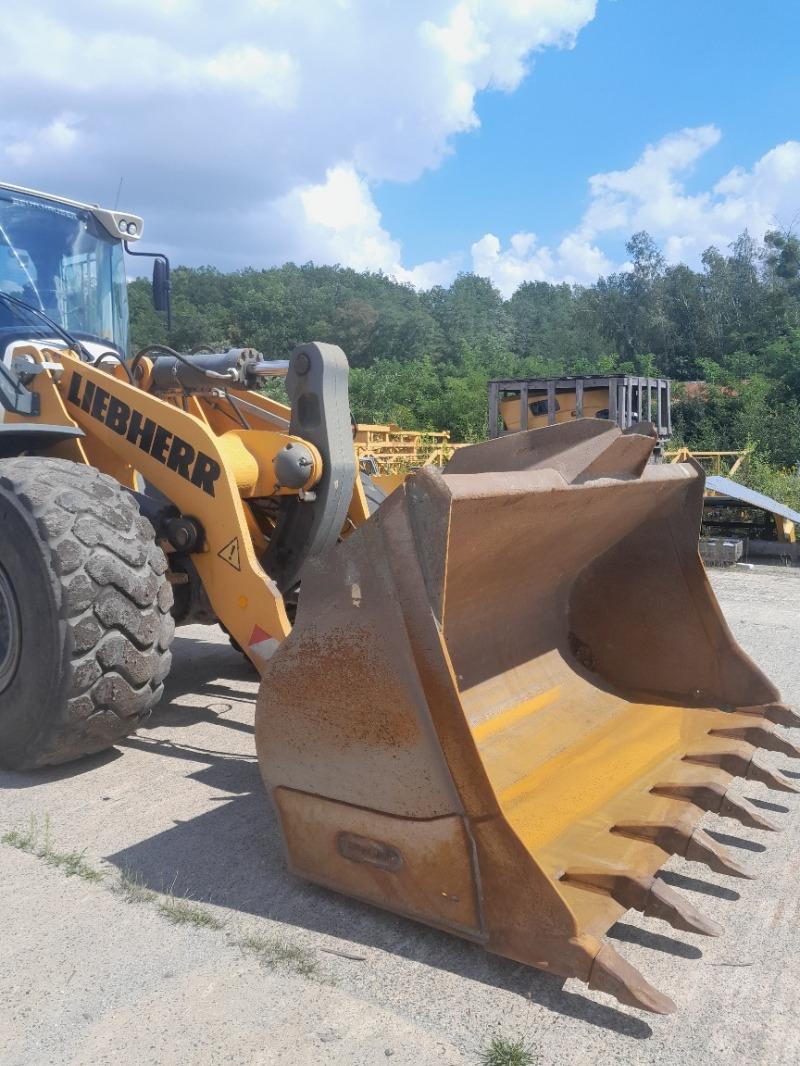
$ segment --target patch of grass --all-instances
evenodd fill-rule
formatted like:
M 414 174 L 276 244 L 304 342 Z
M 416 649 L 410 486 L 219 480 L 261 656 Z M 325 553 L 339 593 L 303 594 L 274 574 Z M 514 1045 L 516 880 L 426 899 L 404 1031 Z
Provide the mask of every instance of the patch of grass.
M 38 828 L 35 816 L 31 814 L 27 829 L 9 831 L 4 834 L 1 839 L 3 843 L 29 853 L 34 852 L 38 834 Z
M 35 816 L 31 815 L 28 826 L 22 830 L 12 830 L 2 836 L 2 842 L 39 857 L 52 866 L 59 868 L 68 876 L 77 876 L 89 882 L 99 882 L 104 878 L 105 874 L 88 863 L 85 858 L 85 850 L 60 851 L 54 848 L 51 840 L 49 814 L 44 817 L 43 838 L 40 838 L 39 826 Z
M 283 940 L 254 933 L 237 941 L 240 948 L 258 959 L 262 964 L 273 967 L 284 967 L 304 977 L 315 978 L 319 976 L 319 966 L 312 953 L 304 948 L 290 944 Z
M 105 876 L 105 872 L 91 866 L 85 859 L 85 851 L 57 852 L 51 848 L 47 853 L 40 855 L 48 864 L 62 869 L 67 876 L 77 876 L 88 882 L 100 882 Z
M 177 925 L 191 924 L 199 928 L 206 928 L 218 931 L 224 927 L 224 923 L 211 912 L 201 905 L 182 897 L 167 895 L 158 902 L 158 911 L 171 922 Z
M 511 1041 L 501 1037 L 494 1037 L 489 1045 L 482 1053 L 480 1061 L 481 1066 L 533 1066 L 534 1062 L 533 1054 L 523 1039 Z
M 117 879 L 112 889 L 128 903 L 139 903 L 152 902 L 156 897 L 156 893 L 145 885 L 139 874 L 129 869 L 123 869 L 118 872 Z
M 126 902 L 151 904 L 167 920 L 176 925 L 188 925 L 217 931 L 225 928 L 225 922 L 203 905 L 174 893 L 177 874 L 170 887 L 158 892 L 148 887 L 137 872 L 130 869 L 121 869 L 106 886 Z M 77 876 L 87 881 L 96 882 L 105 878 L 106 873 L 91 866 L 85 859 L 85 851 L 61 851 L 55 848 L 51 839 L 49 815 L 44 816 L 42 826 L 33 814 L 25 827 L 8 831 L 0 838 L 0 842 L 31 854 L 60 869 L 68 876 Z M 312 952 L 278 937 L 253 934 L 235 940 L 236 945 L 266 966 L 284 969 L 309 979 L 320 979 L 319 965 Z M 530 1059 L 508 1059 L 509 1066 L 526 1066 Z M 505 1059 L 491 1059 L 490 1066 L 506 1063 Z

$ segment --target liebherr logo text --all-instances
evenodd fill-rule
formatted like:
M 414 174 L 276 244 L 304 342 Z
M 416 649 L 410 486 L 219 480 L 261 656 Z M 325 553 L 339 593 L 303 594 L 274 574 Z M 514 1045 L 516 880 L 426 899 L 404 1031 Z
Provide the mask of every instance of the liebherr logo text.
M 68 401 L 78 406 L 89 415 L 192 484 L 211 496 L 215 496 L 215 483 L 222 473 L 219 463 L 201 451 L 196 451 L 192 445 L 145 416 L 91 381 L 85 381 L 79 373 L 73 372 L 68 389 Z

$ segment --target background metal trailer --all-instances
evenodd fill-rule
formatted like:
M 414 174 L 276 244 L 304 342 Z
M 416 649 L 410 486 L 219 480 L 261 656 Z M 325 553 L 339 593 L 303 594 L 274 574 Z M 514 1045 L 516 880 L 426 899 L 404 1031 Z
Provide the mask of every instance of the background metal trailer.
M 489 437 L 493 438 L 507 433 L 559 423 L 582 417 L 601 417 L 616 422 L 623 430 L 643 420 L 655 424 L 660 443 L 666 441 L 672 434 L 670 383 L 668 379 L 623 375 L 601 376 L 515 379 L 496 379 L 488 382 L 489 415 Z

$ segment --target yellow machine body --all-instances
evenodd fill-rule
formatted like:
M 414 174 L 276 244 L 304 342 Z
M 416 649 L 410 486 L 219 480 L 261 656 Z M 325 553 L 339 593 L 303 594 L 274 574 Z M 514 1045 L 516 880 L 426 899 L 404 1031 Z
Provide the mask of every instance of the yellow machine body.
M 126 359 L 125 336 L 84 344 L 50 314 L 4 291 L 0 304 L 17 323 L 6 336 L 0 371 L 4 452 L 0 471 L 1 539 L 21 589 L 37 567 L 51 618 L 22 617 L 4 590 L 5 673 L 25 714 L 5 718 L 16 769 L 44 765 L 106 748 L 141 722 L 162 692 L 173 620 L 218 620 L 262 673 L 255 724 L 259 766 L 280 819 L 291 870 L 318 883 L 462 936 L 511 959 L 585 982 L 641 1009 L 668 1013 L 675 1005 L 619 956 L 603 936 L 628 907 L 709 936 L 721 931 L 655 875 L 673 853 L 735 877 L 749 875 L 698 826 L 706 809 L 764 830 L 775 827 L 728 788 L 740 776 L 789 793 L 798 788 L 757 760 L 759 747 L 800 756 L 779 729 L 800 721 L 734 640 L 720 612 L 697 551 L 704 478 L 698 463 L 651 463 L 658 432 L 646 422 L 624 431 L 598 414 L 609 405 L 608 388 L 558 393 L 559 412 L 526 383 L 503 417 L 510 430 L 531 401 L 531 423 L 562 421 L 458 449 L 442 472 L 428 466 L 403 476 L 377 510 L 358 473 L 343 351 L 327 344 L 300 345 L 280 367 L 247 348 L 188 356 L 157 345 Z M 105 253 L 142 231 L 139 218 L 61 200 L 59 212 L 40 213 L 41 195 L 5 186 L 11 219 L 47 217 L 71 242 L 100 226 Z M 90 640 L 97 672 L 75 703 L 75 640 L 81 620 L 112 599 L 125 607 L 120 621 Z M 69 527 L 83 591 L 76 595 L 47 545 L 48 523 L 60 538 Z M 38 698 L 40 630 L 49 629 L 56 698 Z M 625 379 L 623 420 L 651 408 L 650 379 Z M 255 383 L 281 369 L 289 407 L 265 397 Z M 129 618 L 153 629 L 147 656 L 120 633 Z M 125 655 L 143 671 L 125 690 Z M 136 577 L 140 600 L 115 593 Z M 65 460 L 99 469 L 79 475 Z M 123 511 L 124 539 L 111 520 Z M 78 595 L 74 618 L 62 605 Z M 85 286 L 87 307 L 101 292 Z
M 606 412 L 601 416 L 607 419 L 610 403 L 608 386 L 585 387 L 583 395 L 583 417 L 590 418 L 601 417 L 600 412 Z M 529 413 L 528 420 L 528 429 L 548 427 L 549 423 L 547 407 L 547 391 L 531 389 L 528 394 Z M 554 424 L 560 424 L 572 421 L 579 417 L 577 412 L 578 404 L 576 392 L 562 389 L 557 394 Z M 500 399 L 499 409 L 504 425 L 509 433 L 520 431 L 520 404 L 517 398 Z
M 704 480 L 698 464 L 650 464 L 655 437 L 589 418 L 460 448 L 442 473 L 429 467 L 410 475 L 370 517 L 361 481 L 356 480 L 335 545 L 306 563 L 293 627 L 282 592 L 264 565 L 273 528 L 251 503 L 287 494 L 275 477 L 276 457 L 289 446 L 307 449 L 307 477 L 293 493 L 313 493 L 326 473 L 314 444 L 288 430 L 293 411 L 247 389 L 247 429 L 215 394 L 160 396 L 145 390 L 153 368 L 142 360 L 137 384 L 118 363 L 101 367 L 68 351 L 21 345 L 15 354 L 43 367 L 31 380 L 44 418 L 84 434 L 53 445 L 50 454 L 97 466 L 133 489 L 144 479 L 203 531 L 190 556 L 213 612 L 263 673 L 255 717 L 259 765 L 283 829 L 291 870 L 325 886 L 458 934 L 517 961 L 584 981 L 630 1005 L 662 1013 L 675 1008 L 602 937 L 629 907 L 683 928 L 714 936 L 721 930 L 654 875 L 674 853 L 727 874 L 750 876 L 698 826 L 706 809 L 760 828 L 773 828 L 760 812 L 728 791 L 733 777 L 747 777 L 788 792 L 795 786 L 757 761 L 758 747 L 800 755 L 775 727 L 799 722 L 770 682 L 735 643 L 717 606 L 696 549 Z
M 288 444 L 303 445 L 313 458 L 304 489 L 312 490 L 322 476 L 322 460 L 312 444 L 274 427 L 276 416 L 288 424 L 290 409 L 253 390 L 247 391 L 249 429 L 245 429 L 215 396 L 191 395 L 182 400 L 154 395 L 129 382 L 118 363 L 97 367 L 78 358 L 74 352 L 18 344 L 13 354 L 41 364 L 55 361 L 64 369 L 37 374 L 29 388 L 40 397 L 43 421 L 80 429 L 84 435 L 53 446 L 49 453 L 93 465 L 134 490 L 142 479 L 165 495 L 180 513 L 197 520 L 205 536 L 191 557 L 215 616 L 260 670 L 291 628 L 281 593 L 259 562 L 271 531 L 258 524 L 246 500 L 284 494 L 289 490 L 276 484 L 272 460 Z M 360 480 L 356 477 L 348 517 L 350 529 L 365 520 L 369 511 Z M 7 414 L 7 424 L 24 420 L 21 415 Z M 142 381 L 148 382 L 149 360 L 143 366 Z

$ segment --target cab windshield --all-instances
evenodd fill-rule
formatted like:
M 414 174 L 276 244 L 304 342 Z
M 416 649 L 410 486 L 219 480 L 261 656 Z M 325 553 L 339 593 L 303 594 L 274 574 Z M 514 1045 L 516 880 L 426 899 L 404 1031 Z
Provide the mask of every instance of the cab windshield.
M 79 340 L 93 340 L 110 345 L 126 355 L 128 347 L 128 316 L 123 244 L 109 235 L 90 211 L 37 197 L 0 188 L 0 290 L 42 312 Z M 0 301 L 0 344 L 4 334 L 19 332 L 21 320 L 8 303 Z M 28 336 L 47 336 L 47 328 L 42 322 L 37 330 L 25 317 Z

